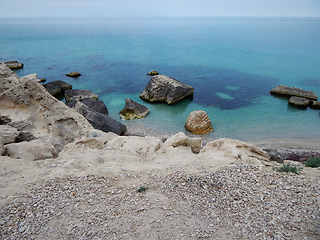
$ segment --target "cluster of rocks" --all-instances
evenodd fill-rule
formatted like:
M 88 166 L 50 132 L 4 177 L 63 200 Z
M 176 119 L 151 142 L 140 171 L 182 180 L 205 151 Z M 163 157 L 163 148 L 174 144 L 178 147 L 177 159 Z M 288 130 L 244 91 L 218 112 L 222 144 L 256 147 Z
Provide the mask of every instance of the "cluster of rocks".
M 278 86 L 271 90 L 270 93 L 275 95 L 279 95 L 289 97 L 289 104 L 293 106 L 306 109 L 308 107 L 315 109 L 320 109 L 320 101 L 317 101 L 318 96 L 312 91 L 307 91 L 300 88 L 290 87 L 282 85 L 278 85 Z
M 151 79 L 148 84 L 144 90 L 140 95 L 140 99 L 146 100 L 150 102 L 165 102 L 170 105 L 179 101 L 189 96 L 192 96 L 194 92 L 194 88 L 188 85 L 184 84 L 173 78 L 163 75 L 158 75 L 158 72 L 153 71 L 148 74 L 151 75 L 155 75 Z M 213 131 L 210 120 L 206 112 L 199 110 L 190 113 L 185 125 L 185 129 L 193 133 L 199 135 L 208 133 Z
M 48 91 L 51 95 L 56 96 L 63 94 L 66 101 L 66 105 L 83 115 L 94 128 L 106 132 L 113 132 L 119 135 L 124 135 L 127 130 L 126 126 L 110 117 L 106 105 L 100 100 L 98 100 L 98 95 L 89 90 L 83 89 L 80 90 L 76 89 L 72 89 L 72 85 L 69 84 L 63 81 L 58 80 L 43 85 Z
M 18 158 L 22 157 L 26 159 L 44 159 L 54 157 L 68 144 L 84 137 L 95 136 L 103 136 L 104 132 L 93 128 L 91 124 L 79 113 L 71 109 L 62 102 L 52 96 L 40 82 L 36 74 L 32 74 L 20 78 L 9 68 L 4 63 L 0 63 L 0 145 L 1 153 L 10 157 Z M 66 87 L 60 87 L 61 92 Z M 126 131 L 120 130 L 120 134 Z
M 107 132 L 111 131 L 122 136 L 127 131 L 126 126 L 114 120 L 108 116 L 108 111 L 103 110 L 102 112 L 91 106 L 96 105 L 101 105 L 105 109 L 107 109 L 103 102 L 98 100 L 98 95 L 97 95 L 89 90 L 81 89 L 83 90 L 72 89 L 72 85 L 60 80 L 47 83 L 43 85 L 49 93 L 59 99 L 65 99 L 67 106 L 71 107 L 84 116 L 91 123 L 94 128 Z M 164 102 L 170 105 L 175 103 L 189 96 L 193 96 L 194 88 L 179 81 L 171 77 L 161 75 L 156 71 L 152 71 L 147 74 L 153 76 L 139 97 L 149 102 Z M 204 111 L 196 111 L 191 113 L 190 113 L 185 126 L 186 130 L 190 131 L 194 134 L 205 134 L 213 130 L 211 123 L 207 115 Z M 148 115 L 150 109 L 128 98 L 125 101 L 125 106 L 120 112 L 120 116 L 122 119 L 129 120 L 136 118 L 142 118 Z M 23 67 L 23 64 L 16 61 L 11 61 L 4 64 L 12 69 Z M 82 75 L 78 72 L 74 71 L 67 74 L 65 76 L 76 78 Z
M 106 117 L 100 114 L 109 115 L 106 113 L 102 113 L 93 108 L 94 112 L 92 112 L 92 107 L 87 104 L 90 98 L 90 102 L 98 101 L 98 95 L 88 90 L 82 90 L 72 89 L 72 86 L 62 81 L 54 81 L 43 85 L 54 97 L 63 94 L 68 106 L 74 109 L 86 117 L 87 119 L 94 127 L 103 131 L 111 131 L 120 135 L 125 133 L 125 126 L 111 119 L 105 119 Z M 193 95 L 194 90 L 192 87 L 182 83 L 175 79 L 164 75 L 158 75 L 159 73 L 155 71 L 152 71 L 147 74 L 153 76 L 144 90 L 140 95 L 141 99 L 151 102 L 165 102 L 170 105 L 179 101 L 189 96 Z M 195 134 L 205 134 L 213 130 L 208 115 L 203 111 L 193 111 L 189 116 L 186 123 L 185 128 Z M 125 101 L 125 107 L 120 112 L 120 116 L 122 119 L 129 120 L 136 118 L 140 119 L 148 115 L 150 109 L 128 98 Z M 104 122 L 108 122 L 107 126 L 114 125 L 118 125 L 117 129 L 110 129 L 102 124 Z M 104 108 L 106 108 L 104 104 L 100 100 L 99 105 L 104 105 Z

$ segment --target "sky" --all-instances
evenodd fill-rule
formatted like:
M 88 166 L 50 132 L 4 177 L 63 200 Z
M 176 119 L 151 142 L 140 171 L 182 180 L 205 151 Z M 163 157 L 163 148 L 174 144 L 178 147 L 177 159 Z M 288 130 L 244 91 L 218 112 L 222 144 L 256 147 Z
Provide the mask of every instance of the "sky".
M 246 17 L 320 17 L 320 0 L 13 0 L 0 0 L 0 18 L 49 18 L 82 17 L 178 17 L 219 17 L 223 16 Z

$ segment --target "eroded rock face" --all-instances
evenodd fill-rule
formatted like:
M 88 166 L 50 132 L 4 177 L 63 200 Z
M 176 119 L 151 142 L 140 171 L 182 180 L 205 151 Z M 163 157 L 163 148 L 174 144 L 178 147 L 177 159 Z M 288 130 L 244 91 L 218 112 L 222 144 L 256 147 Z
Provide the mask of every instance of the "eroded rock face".
M 4 150 L 4 145 L 3 144 L 1 136 L 0 139 L 0 156 L 3 154 Z
M 172 136 L 163 143 L 162 147 L 163 151 L 167 151 L 165 150 L 170 147 L 175 147 L 173 148 L 180 146 L 190 147 L 193 153 L 198 153 L 202 147 L 202 138 L 191 138 L 187 137 L 184 133 L 181 132 L 177 134 Z
M 163 75 L 157 75 L 153 76 L 144 90 L 140 95 L 140 99 L 146 100 L 150 102 L 165 102 L 168 104 L 172 104 L 179 101 L 188 96 L 193 95 L 194 92 L 194 88 L 188 85 L 184 84 L 173 78 Z
M 54 96 L 62 93 L 66 90 L 68 89 L 72 89 L 72 85 L 69 84 L 63 81 L 59 80 L 55 81 L 53 81 L 45 84 L 43 85 L 47 90 L 50 94 Z
M 137 153 L 143 155 L 148 155 L 149 153 L 153 153 L 159 150 L 161 146 L 161 140 L 157 138 L 153 137 L 144 137 L 130 136 L 126 137 L 122 136 L 119 136 L 107 142 L 106 147 L 108 149 L 119 150 L 131 153 Z
M 288 96 L 293 96 L 306 98 L 312 100 L 317 100 L 318 96 L 313 92 L 311 91 L 307 91 L 300 88 L 290 87 L 288 87 L 283 85 L 279 85 L 270 91 L 271 94 L 281 95 Z
M 311 101 L 306 98 L 302 97 L 291 96 L 289 100 L 289 104 L 290 104 L 297 107 L 307 108 L 309 106 L 310 102 Z
M 51 141 L 47 138 L 39 139 L 38 139 L 28 142 L 13 143 L 5 145 L 5 151 L 7 156 L 14 158 L 18 158 L 28 160 L 38 160 L 50 158 L 55 157 L 57 157 L 58 153 L 56 148 L 53 145 Z
M 208 155 L 209 156 L 214 153 L 215 157 L 219 156 L 223 159 L 228 159 L 228 163 L 233 164 L 239 162 L 243 162 L 248 164 L 257 165 L 262 165 L 262 161 L 266 165 L 270 160 L 269 154 L 258 147 L 252 144 L 247 143 L 237 140 L 222 138 L 211 142 L 207 143 L 205 147 L 200 151 L 200 154 Z
M 67 102 L 73 100 L 81 101 L 82 100 L 86 98 L 88 98 L 96 100 L 98 99 L 98 95 L 89 90 L 83 90 L 73 89 L 69 89 L 65 91 L 65 98 Z
M 7 144 L 16 142 L 16 138 L 20 135 L 20 130 L 19 132 L 16 128 L 6 125 L 0 125 L 0 135 L 3 144 Z
M 33 137 L 37 138 L 50 137 L 51 145 L 55 147 L 58 152 L 67 144 L 92 134 L 93 128 L 87 120 L 80 114 L 66 106 L 63 102 L 59 101 L 48 92 L 39 81 L 36 74 L 33 74 L 20 78 L 2 63 L 0 63 L 0 103 L 1 115 L 6 117 L 12 121 L 7 124 L 12 127 L 26 132 L 28 136 L 21 136 L 31 140 Z M 99 135 L 99 131 L 95 130 Z
M 149 109 L 146 107 L 140 104 L 135 102 L 132 100 L 128 98 L 126 99 L 125 100 L 125 105 L 124 109 L 120 111 L 120 114 L 121 118 L 128 120 L 134 119 L 135 118 L 139 118 L 139 119 L 144 117 L 149 113 Z
M 214 130 L 213 129 L 211 125 L 211 122 L 206 112 L 204 111 L 198 110 L 200 111 L 194 111 L 190 113 L 189 117 L 188 117 L 185 125 L 185 129 L 193 133 L 194 134 L 205 134 L 210 132 Z

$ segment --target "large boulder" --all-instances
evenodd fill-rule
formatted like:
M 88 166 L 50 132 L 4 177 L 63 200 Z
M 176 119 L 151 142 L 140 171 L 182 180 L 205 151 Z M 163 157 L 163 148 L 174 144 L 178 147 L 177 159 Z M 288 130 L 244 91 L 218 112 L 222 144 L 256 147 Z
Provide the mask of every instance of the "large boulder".
M 194 134 L 205 134 L 210 132 L 214 130 L 213 129 L 211 125 L 211 122 L 206 112 L 204 111 L 198 110 L 200 111 L 194 111 L 190 113 L 189 117 L 188 117 L 185 125 L 185 129 L 192 132 Z
M 54 96 L 62 93 L 66 90 L 68 89 L 72 89 L 72 85 L 69 84 L 65 82 L 60 80 L 55 80 L 57 81 L 54 81 L 47 83 L 43 85 L 47 90 L 50 94 Z
M 168 104 L 172 104 L 179 101 L 188 96 L 193 95 L 194 91 L 194 88 L 188 85 L 184 84 L 173 78 L 163 75 L 157 75 L 153 76 L 142 93 L 140 94 L 140 98 L 147 101 L 152 102 L 165 102 Z
M 291 96 L 289 100 L 289 104 L 290 104 L 297 107 L 306 108 L 309 106 L 310 102 L 311 101 L 306 98 L 302 97 Z
M 23 63 L 16 61 L 9 61 L 5 62 L 5 65 L 11 69 L 16 69 L 23 68 Z
M 75 100 L 80 101 L 86 98 L 88 98 L 96 100 L 98 99 L 98 95 L 89 90 L 83 90 L 73 89 L 69 89 L 65 91 L 64 95 L 67 102 L 71 100 Z
M 149 113 L 149 109 L 146 107 L 140 104 L 135 102 L 132 100 L 128 98 L 126 99 L 125 100 L 125 105 L 124 109 L 120 111 L 120 114 L 121 118 L 128 120 L 134 119 L 135 118 L 139 118 L 139 119 L 144 117 Z
M 103 101 L 99 100 L 95 100 L 90 98 L 86 98 L 81 101 L 81 102 L 86 105 L 90 108 L 102 114 L 107 115 L 108 115 L 108 110 L 106 106 Z
M 38 160 L 56 157 L 58 153 L 56 148 L 53 145 L 49 138 L 46 138 L 42 139 L 38 139 L 28 142 L 13 143 L 5 145 L 4 147 L 6 155 L 13 158 L 18 158 L 28 160 Z
M 290 87 L 288 87 L 283 85 L 279 85 L 270 91 L 271 94 L 287 96 L 294 96 L 306 98 L 312 100 L 317 100 L 318 96 L 313 92 L 311 91 L 307 91 L 300 88 Z
M 103 101 L 99 100 L 95 100 L 88 98 L 86 98 L 81 101 L 81 103 L 82 103 L 89 107 L 91 109 L 98 112 L 99 113 L 106 115 L 108 115 L 108 110 Z M 66 102 L 66 105 L 70 107 L 70 108 L 74 108 L 78 101 L 76 100 L 72 100 L 68 102 Z
M 127 130 L 126 126 L 116 121 L 110 117 L 106 115 L 100 113 L 90 108 L 86 105 L 81 102 L 77 101 L 73 107 L 74 110 L 83 115 L 94 128 L 100 130 L 104 132 L 111 132 L 115 133 L 119 135 L 124 135 Z

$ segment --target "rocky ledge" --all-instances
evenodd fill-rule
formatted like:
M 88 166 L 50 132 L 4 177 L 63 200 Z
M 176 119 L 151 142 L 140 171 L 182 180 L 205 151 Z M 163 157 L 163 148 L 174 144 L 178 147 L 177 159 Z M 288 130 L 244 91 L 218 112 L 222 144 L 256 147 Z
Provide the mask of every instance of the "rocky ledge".
M 9 62 L 5 62 L 5 65 L 11 69 L 16 69 L 23 68 L 23 63 L 16 61 L 7 61 Z
M 278 85 L 278 86 L 271 90 L 270 92 L 271 94 L 287 96 L 291 97 L 292 96 L 300 97 L 305 98 L 312 100 L 317 100 L 318 96 L 312 91 L 307 91 L 300 88 L 290 87 L 282 85 Z

